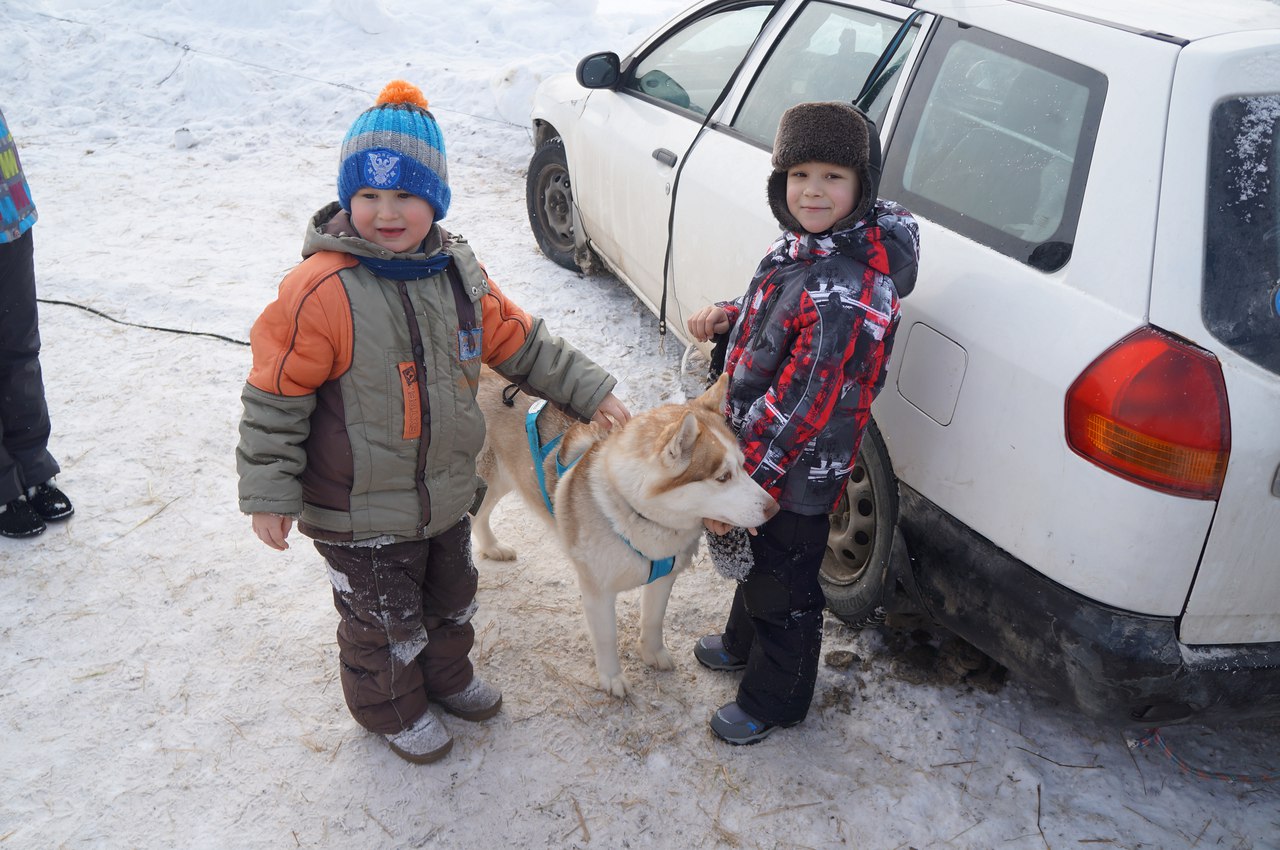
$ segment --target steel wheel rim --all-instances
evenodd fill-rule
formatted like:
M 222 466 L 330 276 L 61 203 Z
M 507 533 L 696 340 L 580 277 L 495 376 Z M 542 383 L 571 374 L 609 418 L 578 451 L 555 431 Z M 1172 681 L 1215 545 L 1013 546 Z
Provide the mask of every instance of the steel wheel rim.
M 846 586 L 857 582 L 865 575 L 876 541 L 876 529 L 877 501 L 870 477 L 860 463 L 853 469 L 846 491 L 832 515 L 826 553 L 821 569 L 823 579 L 833 585 Z
M 574 247 L 574 238 L 571 211 L 571 195 L 568 171 L 560 166 L 549 166 L 542 171 L 539 180 L 539 195 L 545 232 L 557 251 L 570 252 Z

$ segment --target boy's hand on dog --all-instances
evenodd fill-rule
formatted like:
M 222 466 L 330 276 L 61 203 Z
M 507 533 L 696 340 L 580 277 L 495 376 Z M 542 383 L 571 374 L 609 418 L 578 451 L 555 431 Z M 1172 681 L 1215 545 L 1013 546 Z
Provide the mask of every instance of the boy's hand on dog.
M 601 426 L 610 431 L 615 424 L 620 425 L 631 419 L 631 414 L 626 406 L 613 393 L 609 393 L 601 403 L 592 418 L 592 422 Z
M 254 513 L 252 517 L 252 524 L 254 532 L 259 539 L 273 549 L 282 551 L 289 548 L 286 539 L 293 525 L 292 517 L 268 513 Z
M 726 534 L 736 526 L 730 524 L 718 521 L 708 518 L 704 518 L 703 523 L 705 528 L 717 536 L 722 536 Z M 756 536 L 759 531 L 755 528 L 746 528 L 749 535 Z
M 691 336 L 700 341 L 707 341 L 717 334 L 725 333 L 730 330 L 731 326 L 728 315 L 724 309 L 714 305 L 710 305 L 699 310 L 687 320 L 687 328 Z

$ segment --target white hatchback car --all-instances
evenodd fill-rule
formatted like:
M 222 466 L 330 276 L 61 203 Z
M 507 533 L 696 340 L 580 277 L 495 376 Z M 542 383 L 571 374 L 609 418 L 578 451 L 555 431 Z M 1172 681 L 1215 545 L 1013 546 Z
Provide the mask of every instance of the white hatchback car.
M 529 218 L 543 252 L 563 265 L 586 268 L 598 258 L 683 338 L 685 318 L 705 304 L 739 295 L 778 229 L 764 198 L 771 144 L 781 112 L 798 101 L 856 101 L 878 122 L 884 153 L 880 194 L 906 205 L 920 220 L 922 259 L 916 288 L 906 299 L 885 389 L 877 401 L 846 502 L 836 511 L 822 577 L 831 610 L 854 626 L 871 623 L 905 599 L 1015 672 L 1094 716 L 1129 724 L 1280 715 L 1280 6 L 1264 0 L 1111 3 L 1104 0 L 916 0 L 705 0 L 686 10 L 624 58 L 598 53 L 539 87 L 532 116 L 536 147 L 528 173 Z

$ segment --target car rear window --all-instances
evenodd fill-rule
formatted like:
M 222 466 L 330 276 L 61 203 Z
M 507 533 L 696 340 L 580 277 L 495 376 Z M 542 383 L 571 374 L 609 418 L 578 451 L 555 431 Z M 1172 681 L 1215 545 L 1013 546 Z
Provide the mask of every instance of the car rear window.
M 1215 106 L 1211 127 L 1206 226 L 1206 245 L 1202 310 L 1207 328 L 1217 339 L 1241 355 L 1272 372 L 1280 374 L 1280 191 L 1275 178 L 1280 169 L 1280 94 L 1229 99 Z
M 1069 259 L 1106 89 L 1106 77 L 1096 70 L 982 30 L 943 21 L 931 41 L 908 95 L 886 157 L 882 194 L 899 201 L 917 213 L 1022 262 L 1045 271 L 1060 269 Z

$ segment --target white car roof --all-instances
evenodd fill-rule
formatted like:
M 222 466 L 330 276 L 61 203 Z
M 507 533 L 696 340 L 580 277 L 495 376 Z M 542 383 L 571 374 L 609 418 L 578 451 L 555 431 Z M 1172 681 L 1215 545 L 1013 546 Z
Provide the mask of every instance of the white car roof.
M 1280 0 L 1119 0 L 996 0 L 979 4 L 983 6 L 1020 5 L 1050 9 L 1069 15 L 1111 23 L 1123 28 L 1143 32 L 1149 31 L 1188 40 L 1193 40 L 1229 33 L 1248 30 L 1280 29 Z M 972 0 L 921 0 L 912 7 L 945 15 L 960 15 L 976 6 Z

